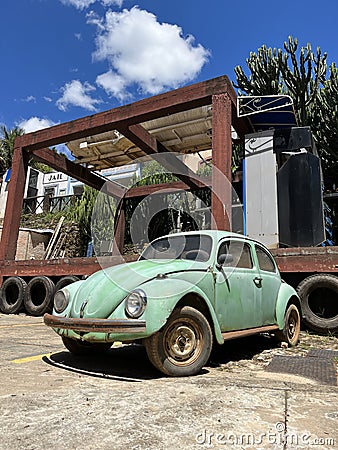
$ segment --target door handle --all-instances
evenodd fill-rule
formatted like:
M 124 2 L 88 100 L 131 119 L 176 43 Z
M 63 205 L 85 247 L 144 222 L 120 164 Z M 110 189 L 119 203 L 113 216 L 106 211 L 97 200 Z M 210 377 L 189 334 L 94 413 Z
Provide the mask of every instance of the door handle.
M 262 278 L 260 277 L 255 277 L 253 280 L 255 284 L 257 287 L 261 287 L 262 283 Z

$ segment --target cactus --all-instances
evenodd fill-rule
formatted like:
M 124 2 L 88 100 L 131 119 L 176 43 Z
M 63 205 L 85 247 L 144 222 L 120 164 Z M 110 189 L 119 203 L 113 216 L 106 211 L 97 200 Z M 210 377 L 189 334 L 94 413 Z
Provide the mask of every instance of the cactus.
M 256 52 L 250 52 L 250 56 L 246 60 L 247 65 L 251 72 L 249 77 L 246 76 L 241 66 L 236 66 L 234 70 L 235 70 L 237 80 L 237 84 L 233 83 L 235 87 L 242 90 L 249 95 L 269 95 L 282 93 L 283 86 L 281 82 L 281 71 L 279 65 L 279 57 L 277 49 L 268 48 L 264 45 Z
M 324 173 L 331 178 L 336 179 L 338 171 L 338 69 L 334 63 L 332 63 L 329 72 L 329 77 L 325 82 L 323 86 L 320 90 L 318 100 L 313 111 L 312 129 L 315 135 L 318 148 L 322 161 L 322 165 Z
M 310 44 L 300 48 L 298 53 L 298 40 L 289 36 L 288 42 L 284 42 L 284 49 L 268 48 L 264 45 L 258 49 L 257 53 L 251 52 L 249 57 L 245 60 L 251 73 L 249 78 L 244 72 L 241 66 L 235 66 L 236 82 L 234 86 L 249 95 L 262 95 L 287 94 L 291 96 L 294 102 L 295 112 L 297 121 L 300 126 L 311 125 L 313 115 L 312 110 L 317 101 L 319 89 L 325 81 L 327 68 L 326 61 L 326 53 L 322 54 L 321 49 L 318 47 L 315 55 L 313 52 Z

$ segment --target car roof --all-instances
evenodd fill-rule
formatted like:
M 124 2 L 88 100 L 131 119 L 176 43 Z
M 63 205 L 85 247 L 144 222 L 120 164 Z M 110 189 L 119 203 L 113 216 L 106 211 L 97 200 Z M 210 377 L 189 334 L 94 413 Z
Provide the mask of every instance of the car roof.
M 164 238 L 169 237 L 177 236 L 196 235 L 201 235 L 201 234 L 210 236 L 211 238 L 219 240 L 225 238 L 239 238 L 248 241 L 257 243 L 263 246 L 264 248 L 264 244 L 260 243 L 260 242 L 241 234 L 228 231 L 220 230 L 198 230 L 196 231 L 191 231 L 175 233 L 165 235 L 155 239 L 155 240 Z

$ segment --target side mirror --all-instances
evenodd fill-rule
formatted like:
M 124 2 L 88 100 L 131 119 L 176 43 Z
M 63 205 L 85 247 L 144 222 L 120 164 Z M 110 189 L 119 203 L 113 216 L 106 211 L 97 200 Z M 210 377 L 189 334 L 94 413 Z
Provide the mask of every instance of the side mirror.
M 233 256 L 230 254 L 220 254 L 217 261 L 216 268 L 219 270 L 221 270 L 223 266 L 229 264 L 233 262 Z

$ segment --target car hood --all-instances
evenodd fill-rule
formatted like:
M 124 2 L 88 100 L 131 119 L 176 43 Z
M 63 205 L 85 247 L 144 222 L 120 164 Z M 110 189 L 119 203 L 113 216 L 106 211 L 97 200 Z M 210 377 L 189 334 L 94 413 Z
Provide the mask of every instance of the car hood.
M 143 260 L 132 262 L 106 268 L 95 273 L 81 284 L 73 299 L 71 310 L 71 317 L 102 318 L 108 318 L 114 310 L 125 298 L 133 289 L 140 287 L 145 283 L 153 279 L 159 275 L 168 275 L 178 273 L 189 271 L 205 271 L 208 267 L 208 263 L 185 260 L 175 260 L 171 261 L 161 260 Z

